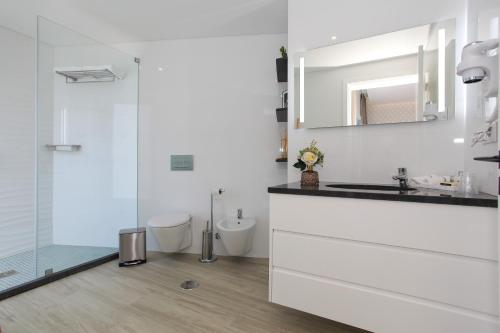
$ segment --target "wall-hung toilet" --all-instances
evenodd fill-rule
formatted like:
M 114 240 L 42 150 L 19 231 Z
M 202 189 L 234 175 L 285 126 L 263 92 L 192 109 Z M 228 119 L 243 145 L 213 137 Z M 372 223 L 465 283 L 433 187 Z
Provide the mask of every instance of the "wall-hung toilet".
M 191 216 L 186 213 L 168 213 L 161 215 L 152 217 L 148 222 L 148 226 L 152 232 L 156 241 L 158 244 L 161 251 L 169 253 L 178 252 L 192 245 L 192 237 Z

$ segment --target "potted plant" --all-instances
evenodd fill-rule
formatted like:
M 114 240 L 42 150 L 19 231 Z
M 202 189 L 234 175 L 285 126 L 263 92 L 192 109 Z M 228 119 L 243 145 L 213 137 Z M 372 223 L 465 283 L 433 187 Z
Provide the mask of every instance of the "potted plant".
M 301 186 L 319 186 L 319 177 L 318 172 L 314 171 L 314 166 L 319 165 L 323 167 L 324 155 L 317 146 L 317 143 L 314 139 L 309 146 L 299 151 L 298 160 L 293 166 L 301 170 L 302 171 L 301 180 Z
M 277 58 L 276 61 L 277 78 L 278 82 L 287 82 L 287 71 L 288 64 L 287 53 L 286 49 L 283 45 L 280 49 L 281 54 L 281 58 Z

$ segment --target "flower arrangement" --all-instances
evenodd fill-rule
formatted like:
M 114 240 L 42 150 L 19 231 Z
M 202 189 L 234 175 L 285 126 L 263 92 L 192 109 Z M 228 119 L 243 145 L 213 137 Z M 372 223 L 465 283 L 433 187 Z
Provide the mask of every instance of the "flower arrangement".
M 314 166 L 318 165 L 323 166 L 324 159 L 324 155 L 317 146 L 317 143 L 314 139 L 309 146 L 299 151 L 298 160 L 293 166 L 303 171 L 307 169 L 307 171 L 312 172 L 314 167 Z

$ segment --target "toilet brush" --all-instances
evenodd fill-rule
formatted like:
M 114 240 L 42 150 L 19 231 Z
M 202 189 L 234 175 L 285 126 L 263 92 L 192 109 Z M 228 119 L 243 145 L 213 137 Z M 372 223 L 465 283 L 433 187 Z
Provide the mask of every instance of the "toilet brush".
M 201 256 L 199 260 L 200 262 L 205 263 L 210 263 L 216 261 L 217 259 L 213 252 L 213 231 L 210 227 L 209 225 L 209 221 L 206 222 L 206 227 L 202 232 L 202 249 Z
M 213 236 L 214 232 L 213 227 L 213 222 L 214 216 L 213 218 L 214 195 L 220 196 L 226 191 L 222 188 L 219 188 L 216 192 L 211 192 L 210 220 L 211 221 L 207 221 L 205 230 L 203 230 L 202 235 L 202 251 L 201 256 L 199 260 L 203 263 L 209 263 L 213 262 L 217 260 L 217 258 L 213 252 Z

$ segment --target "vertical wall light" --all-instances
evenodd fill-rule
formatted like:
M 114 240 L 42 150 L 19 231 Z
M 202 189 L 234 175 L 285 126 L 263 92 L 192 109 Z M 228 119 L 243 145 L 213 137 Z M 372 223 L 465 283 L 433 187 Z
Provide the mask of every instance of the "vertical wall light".
M 439 29 L 438 34 L 438 112 L 446 112 L 446 87 L 445 89 L 446 83 L 446 38 L 445 29 Z
M 304 92 L 304 81 L 305 71 L 304 69 L 305 65 L 305 61 L 304 57 L 300 57 L 299 64 L 299 75 L 300 79 L 299 84 L 299 95 L 300 99 L 299 103 L 300 103 L 299 109 L 300 115 L 300 122 L 303 123 L 304 121 Z
M 64 108 L 61 110 L 61 114 L 60 133 L 60 140 L 61 144 L 65 145 L 67 142 L 67 110 L 68 109 Z

